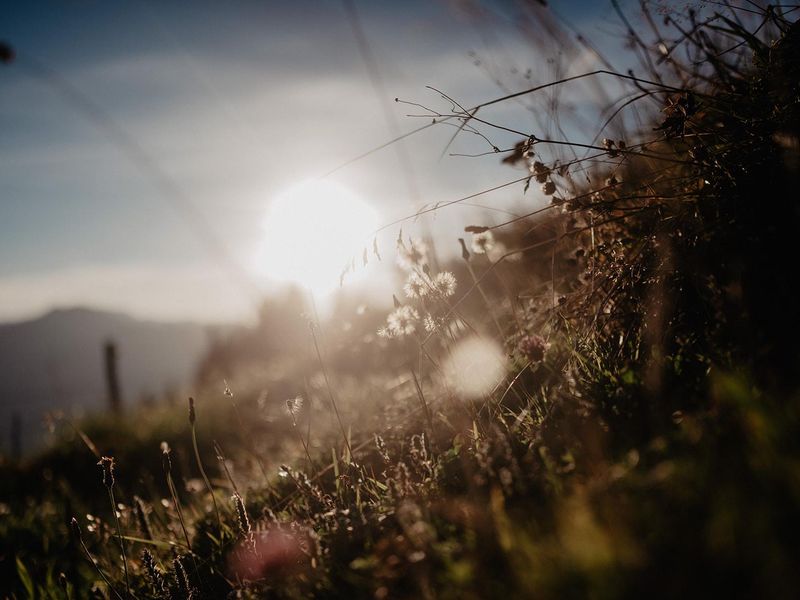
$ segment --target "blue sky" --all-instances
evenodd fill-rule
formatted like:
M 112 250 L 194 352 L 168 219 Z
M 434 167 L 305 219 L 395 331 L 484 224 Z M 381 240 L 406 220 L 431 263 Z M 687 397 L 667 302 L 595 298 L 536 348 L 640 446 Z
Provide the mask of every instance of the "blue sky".
M 317 176 L 392 137 L 341 2 L 106 2 L 86 1 L 21 3 L 4 9 L 0 38 L 14 45 L 19 60 L 0 69 L 0 320 L 26 318 L 55 306 L 83 305 L 120 310 L 155 319 L 229 320 L 249 316 L 253 304 L 209 246 L 205 226 L 241 270 L 267 294 L 274 285 L 255 265 L 267 207 L 276 194 L 300 180 Z M 390 101 L 397 96 L 446 110 L 448 105 L 424 86 L 433 84 L 469 106 L 503 94 L 503 88 L 520 90 L 551 75 L 551 67 L 520 30 L 519 8 L 513 3 L 482 3 L 480 17 L 468 2 L 361 2 L 356 3 Z M 491 157 L 480 159 L 439 157 L 453 131 L 442 126 L 410 139 L 405 146 L 424 202 L 447 200 L 521 176 Z M 383 222 L 408 214 L 411 204 L 396 153 L 389 148 L 336 173 L 331 178 L 375 205 Z M 556 2 L 560 17 L 614 51 L 606 33 L 619 29 L 604 2 Z M 191 207 L 170 200 L 120 145 L 114 133 L 87 118 L 85 100 L 105 114 L 178 189 Z M 527 131 L 537 126 L 528 104 L 499 105 L 488 116 Z M 463 206 L 437 216 L 429 226 L 455 237 L 480 209 Z M 493 207 L 540 201 L 514 188 L 492 197 Z M 413 129 L 423 121 L 405 116 L 410 107 L 389 104 L 401 130 Z M 463 152 L 485 151 L 485 141 L 466 135 L 452 149 Z M 565 60 L 567 71 L 586 70 L 592 59 L 576 51 Z M 507 146 L 516 138 L 493 132 L 492 142 Z M 44 65 L 50 75 L 42 78 L 37 66 Z M 77 100 L 64 86 L 81 94 Z

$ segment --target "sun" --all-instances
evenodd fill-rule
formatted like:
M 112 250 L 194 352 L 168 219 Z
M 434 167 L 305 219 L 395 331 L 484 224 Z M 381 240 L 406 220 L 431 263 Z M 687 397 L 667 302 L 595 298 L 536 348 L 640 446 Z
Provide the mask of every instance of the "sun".
M 329 293 L 339 287 L 340 275 L 344 267 L 355 257 L 357 265 L 361 264 L 361 255 L 378 223 L 378 215 L 374 208 L 350 190 L 338 184 L 322 180 L 313 180 L 300 183 L 284 191 L 272 200 L 264 224 L 264 235 L 260 263 L 260 268 L 266 277 L 273 280 L 298 284 L 320 295 Z

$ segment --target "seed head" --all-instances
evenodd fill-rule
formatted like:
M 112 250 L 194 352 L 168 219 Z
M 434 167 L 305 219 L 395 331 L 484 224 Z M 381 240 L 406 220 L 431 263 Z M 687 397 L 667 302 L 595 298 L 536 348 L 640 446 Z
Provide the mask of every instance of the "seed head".
M 70 525 L 72 531 L 75 536 L 80 539 L 81 537 L 81 529 L 79 524 L 76 518 L 74 516 L 71 520 Z
M 390 458 L 386 446 L 384 439 L 379 435 L 375 433 L 375 442 L 378 452 L 386 464 L 390 463 Z
M 470 254 L 468 250 L 467 249 L 466 244 L 463 238 L 458 238 L 458 240 L 461 246 L 462 252 L 461 256 L 464 261 L 468 262 L 470 258 Z
M 156 564 L 155 559 L 149 550 L 145 549 L 142 553 L 142 562 L 152 585 L 155 589 L 159 597 L 163 597 L 167 590 L 167 586 L 163 574 Z
M 396 337 L 413 334 L 416 330 L 416 321 L 420 318 L 418 313 L 412 306 L 401 306 L 388 315 L 386 329 L 391 337 Z
M 192 598 L 193 594 L 189 584 L 188 575 L 181 559 L 182 558 L 177 555 L 173 561 L 174 571 L 174 575 L 176 586 L 181 598 Z
M 455 276 L 450 271 L 444 271 L 436 275 L 434 282 L 434 288 L 437 294 L 444 297 L 449 297 L 455 294 L 457 283 Z
M 549 196 L 554 194 L 556 190 L 556 187 L 552 180 L 548 180 L 542 185 L 541 189 L 544 194 Z
M 193 397 L 189 397 L 188 401 L 189 405 L 189 420 L 190 424 L 194 425 L 196 420 L 195 402 Z
M 170 447 L 166 441 L 162 441 L 160 446 L 162 453 L 162 467 L 166 473 L 171 472 L 171 456 L 170 458 L 171 451 Z
M 110 489 L 114 486 L 114 461 L 113 457 L 107 457 L 103 456 L 97 464 L 97 465 L 101 467 L 102 477 L 102 481 L 105 486 Z
M 239 528 L 243 535 L 250 536 L 252 532 L 250 523 L 243 500 L 239 494 L 235 493 L 232 497 L 236 511 Z
M 425 279 L 415 271 L 412 271 L 409 276 L 404 286 L 404 290 L 407 297 L 412 298 L 420 298 L 426 295 L 430 289 L 430 282 Z

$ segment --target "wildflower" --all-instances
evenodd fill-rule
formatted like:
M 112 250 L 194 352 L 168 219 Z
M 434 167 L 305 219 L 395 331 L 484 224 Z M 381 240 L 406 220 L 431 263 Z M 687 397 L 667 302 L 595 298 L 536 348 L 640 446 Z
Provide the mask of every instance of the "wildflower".
M 457 283 L 455 276 L 449 271 L 438 273 L 433 282 L 434 288 L 437 294 L 444 297 L 449 297 L 455 294 Z
M 494 237 L 491 231 L 486 231 L 474 234 L 472 240 L 472 250 L 477 254 L 485 254 L 494 247 L 495 242 Z
M 299 413 L 302 408 L 304 401 L 301 396 L 294 397 L 296 398 L 286 400 L 286 404 L 287 410 L 290 416 L 295 416 Z
M 407 297 L 412 298 L 420 298 L 426 295 L 430 288 L 430 283 L 416 272 L 412 271 L 409 275 L 408 279 L 404 286 L 404 290 Z
M 533 362 L 540 362 L 544 357 L 545 352 L 549 349 L 550 345 L 542 336 L 535 334 L 531 334 L 522 338 L 519 343 L 519 349 L 524 356 L 529 360 Z
M 416 331 L 415 321 L 419 319 L 419 314 L 413 307 L 407 306 L 401 306 L 387 316 L 387 327 L 395 336 L 410 335 Z
M 407 270 L 411 270 L 417 267 L 421 267 L 427 264 L 427 244 L 423 241 L 419 239 L 415 239 L 409 240 L 408 246 L 400 239 L 398 239 L 397 250 L 398 254 L 397 259 L 398 264 L 403 268 Z

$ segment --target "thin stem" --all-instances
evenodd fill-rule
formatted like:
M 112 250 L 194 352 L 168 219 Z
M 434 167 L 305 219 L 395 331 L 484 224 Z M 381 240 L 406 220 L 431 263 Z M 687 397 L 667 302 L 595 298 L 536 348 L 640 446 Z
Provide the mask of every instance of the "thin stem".
M 220 513 L 213 489 L 204 469 L 199 452 L 196 434 L 196 428 L 195 423 L 191 423 L 191 430 L 193 446 L 196 461 L 201 474 L 209 493 L 211 496 L 214 508 L 218 521 L 220 532 L 222 534 L 222 522 Z
M 126 592 L 129 597 L 131 594 L 127 560 L 119 518 L 117 513 L 116 504 L 112 487 L 108 486 L 108 491 L 112 509 L 112 513 L 115 519 L 119 543 L 121 550 L 126 586 Z
M 325 364 L 324 363 L 318 343 L 314 324 L 310 329 L 317 357 L 322 370 L 331 403 L 347 448 L 351 460 L 354 460 L 352 449 L 339 412 L 337 407 Z
M 122 600 L 122 596 L 114 587 L 109 579 L 102 570 L 83 541 L 82 536 L 79 536 L 79 542 L 86 555 L 108 587 L 115 596 L 121 600 Z

